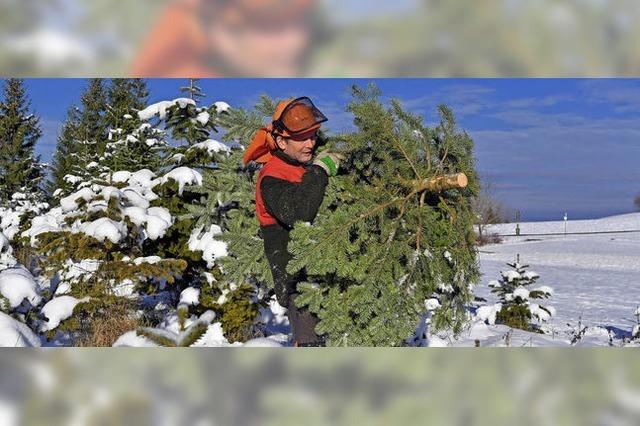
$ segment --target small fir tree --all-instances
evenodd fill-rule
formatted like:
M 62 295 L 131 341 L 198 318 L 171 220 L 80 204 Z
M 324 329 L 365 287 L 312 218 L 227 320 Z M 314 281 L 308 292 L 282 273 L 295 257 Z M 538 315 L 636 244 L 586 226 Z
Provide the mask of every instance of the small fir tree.
M 548 321 L 555 313 L 555 309 L 550 306 L 543 306 L 532 301 L 538 299 L 546 299 L 553 295 L 553 289 L 547 286 L 529 288 L 537 283 L 539 276 L 536 272 L 526 270 L 530 265 L 521 264 L 517 254 L 517 261 L 506 264 L 513 269 L 501 272 L 501 277 L 499 281 L 494 280 L 489 283 L 493 293 L 497 294 L 499 301 L 497 307 L 496 321 L 514 328 L 527 330 L 538 331 L 540 323 Z M 535 317 L 537 324 L 530 323 Z
M 640 306 L 634 311 L 634 315 L 636 320 L 636 324 L 633 326 L 631 334 L 631 339 L 639 339 L 640 337 Z
M 239 155 L 237 147 L 233 149 L 227 145 L 210 138 L 211 132 L 217 130 L 216 123 L 220 122 L 227 113 L 228 105 L 218 102 L 208 107 L 199 107 L 195 100 L 181 98 L 151 105 L 139 113 L 140 118 L 155 120 L 162 124 L 164 130 L 173 137 L 176 143 L 166 150 L 167 169 L 179 174 L 190 173 L 197 177 L 198 185 L 182 188 L 178 183 L 171 181 L 164 182 L 154 189 L 159 197 L 151 205 L 167 208 L 176 219 L 173 225 L 163 237 L 146 245 L 145 250 L 156 253 L 161 256 L 170 256 L 188 261 L 180 281 L 180 290 L 190 287 L 199 292 L 200 296 L 197 304 L 178 306 L 178 313 L 182 322 L 188 315 L 202 315 L 209 309 L 217 314 L 229 340 L 246 340 L 250 335 L 250 329 L 258 312 L 255 303 L 249 303 L 251 290 L 246 284 L 230 282 L 224 278 L 220 268 L 220 258 L 226 256 L 226 244 L 220 240 L 223 230 L 218 220 L 231 205 L 227 205 L 210 215 L 199 210 L 204 205 L 214 204 L 221 199 L 221 194 L 232 189 L 220 186 L 231 182 L 236 176 L 227 175 L 226 180 L 220 178 L 222 170 L 231 170 L 229 166 Z M 177 131 L 190 127 L 199 129 L 194 133 Z M 216 194 L 208 192 L 211 187 L 219 188 Z M 177 191 L 181 196 L 171 196 Z

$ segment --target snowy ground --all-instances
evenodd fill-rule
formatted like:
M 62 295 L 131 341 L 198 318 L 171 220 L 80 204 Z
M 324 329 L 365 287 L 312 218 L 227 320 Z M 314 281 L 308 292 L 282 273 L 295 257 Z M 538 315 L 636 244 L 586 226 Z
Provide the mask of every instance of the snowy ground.
M 607 340 L 603 329 L 616 341 L 628 335 L 636 322 L 634 312 L 640 304 L 640 232 L 624 233 L 505 237 L 501 244 L 487 245 L 480 249 L 481 280 L 475 291 L 476 295 L 485 298 L 489 304 L 497 301 L 488 286 L 488 282 L 499 278 L 501 270 L 508 270 L 507 262 L 513 262 L 519 253 L 521 262 L 530 265 L 528 269 L 541 274 L 537 284 L 551 286 L 556 292 L 549 300 L 549 305 L 554 306 L 557 313 L 548 324 L 553 337 L 550 342 L 547 336 L 534 336 L 540 345 L 563 345 L 568 332 L 577 329 L 579 320 L 583 326 L 591 327 L 585 337 L 602 334 L 601 339 L 583 339 L 582 343 L 605 344 Z M 640 230 L 640 213 L 635 213 L 594 220 L 568 221 L 567 232 L 626 231 Z M 564 233 L 564 221 L 525 223 L 520 224 L 521 234 Z M 479 326 L 469 331 L 469 337 L 479 338 L 482 345 L 506 330 L 497 326 L 486 329 Z M 514 234 L 515 223 L 493 226 L 489 231 L 501 234 Z M 526 341 L 530 336 L 520 336 Z

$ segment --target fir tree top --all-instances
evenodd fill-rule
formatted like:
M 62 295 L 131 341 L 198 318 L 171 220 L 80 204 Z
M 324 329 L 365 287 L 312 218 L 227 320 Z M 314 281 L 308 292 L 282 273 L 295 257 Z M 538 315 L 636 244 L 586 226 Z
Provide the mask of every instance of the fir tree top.
M 115 129 L 123 126 L 126 121 L 125 116 L 127 115 L 135 116 L 135 112 L 142 109 L 146 106 L 149 94 L 146 82 L 142 79 L 137 78 L 133 79 L 116 78 L 111 80 L 111 84 L 107 90 L 107 95 L 108 111 L 106 115 L 107 125 L 109 129 Z
M 106 106 L 106 95 L 103 80 L 99 78 L 89 79 L 88 85 L 81 97 L 81 104 L 82 106 L 78 126 L 78 133 L 76 137 L 81 140 L 90 141 L 106 141 L 107 129 L 105 114 Z
M 199 100 L 198 99 L 206 97 L 206 94 L 203 92 L 201 87 L 197 85 L 198 79 L 194 78 L 190 78 L 188 85 L 180 87 L 180 91 L 184 93 L 188 94 L 189 98 L 195 101 Z

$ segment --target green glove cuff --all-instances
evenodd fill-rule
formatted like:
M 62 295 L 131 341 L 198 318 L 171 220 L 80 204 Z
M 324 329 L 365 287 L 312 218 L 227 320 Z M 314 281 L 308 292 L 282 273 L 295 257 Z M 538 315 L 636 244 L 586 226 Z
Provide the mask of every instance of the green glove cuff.
M 334 162 L 329 156 L 326 156 L 319 159 L 319 160 L 326 165 L 329 171 L 329 176 L 336 176 L 337 174 L 337 167 Z

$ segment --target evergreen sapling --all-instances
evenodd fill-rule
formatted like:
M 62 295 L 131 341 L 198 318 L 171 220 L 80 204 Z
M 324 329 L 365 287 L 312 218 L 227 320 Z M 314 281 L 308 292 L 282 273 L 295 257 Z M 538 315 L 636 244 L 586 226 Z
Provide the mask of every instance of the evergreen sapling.
M 551 306 L 543 306 L 532 301 L 538 299 L 547 299 L 553 295 L 553 289 L 548 286 L 542 286 L 531 288 L 540 277 L 536 272 L 527 271 L 528 265 L 520 263 L 519 254 L 515 262 L 506 264 L 513 270 L 501 271 L 501 277 L 499 281 L 494 280 L 489 283 L 492 293 L 498 294 L 499 302 L 495 306 L 495 313 L 494 321 L 515 328 L 540 332 L 539 323 L 548 321 L 555 313 L 555 309 Z M 537 324 L 530 323 L 535 317 Z

